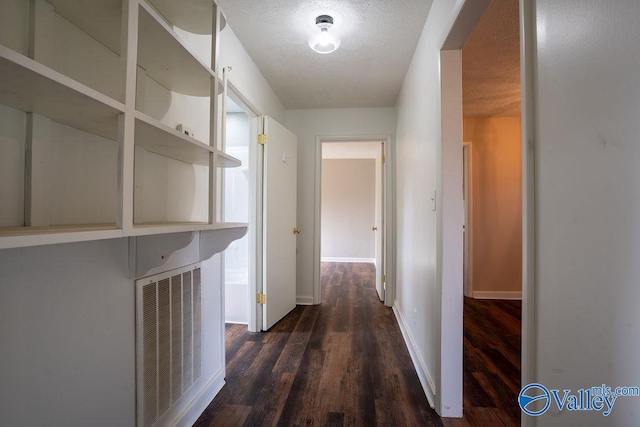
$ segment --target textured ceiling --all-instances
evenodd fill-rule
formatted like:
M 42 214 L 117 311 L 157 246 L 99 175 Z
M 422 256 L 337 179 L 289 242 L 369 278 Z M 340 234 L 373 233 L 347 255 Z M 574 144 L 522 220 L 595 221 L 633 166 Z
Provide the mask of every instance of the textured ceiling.
M 463 47 L 463 111 L 465 117 L 492 116 L 520 116 L 520 84 L 519 21 L 518 0 L 491 0 L 486 10 Z
M 286 109 L 361 107 L 387 107 L 394 106 L 427 16 L 432 0 L 283 0 L 217 0 L 229 24 L 264 76 Z M 308 37 L 315 29 L 315 18 L 322 13 L 333 16 L 335 24 L 331 30 L 339 31 L 343 42 L 338 50 L 328 55 L 317 54 L 308 47 Z

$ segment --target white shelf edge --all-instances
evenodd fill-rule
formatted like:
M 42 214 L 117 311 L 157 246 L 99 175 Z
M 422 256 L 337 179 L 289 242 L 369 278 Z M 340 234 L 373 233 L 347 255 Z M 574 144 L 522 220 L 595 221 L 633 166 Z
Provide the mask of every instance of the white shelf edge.
M 156 234 L 165 234 L 195 231 L 214 230 L 216 225 L 205 223 L 169 223 L 157 224 L 134 224 L 133 229 L 125 235 L 129 236 L 144 236 Z
M 188 44 L 177 34 L 166 20 L 156 8 L 145 0 L 140 0 L 139 3 L 147 12 L 183 49 L 198 63 L 214 78 L 217 78 L 216 73 L 212 70 L 210 66 L 203 62 Z
M 124 237 L 123 230 L 119 229 L 105 230 L 64 231 L 61 228 L 60 231 L 48 231 L 40 233 L 30 232 L 20 235 L 0 236 L 0 249 L 6 249 L 57 244 L 81 242 L 111 239 Z
M 218 230 L 221 229 L 244 228 L 246 228 L 250 225 L 248 223 L 230 222 L 216 222 L 214 225 L 214 229 Z
M 233 168 L 242 166 L 242 161 L 220 150 L 216 149 L 215 152 L 218 157 L 217 167 L 226 168 Z
M 58 84 L 64 86 L 73 91 L 86 96 L 94 100 L 120 112 L 124 112 L 126 108 L 124 104 L 63 74 L 48 67 L 5 46 L 0 43 L 0 57 L 14 63 Z
M 15 234 L 7 235 L 0 234 L 0 250 L 25 247 L 93 241 L 128 237 L 200 231 L 211 231 L 229 229 L 242 229 L 248 227 L 248 223 L 219 222 L 214 224 L 200 223 L 181 223 L 151 224 L 147 225 L 143 224 L 135 225 L 131 231 L 125 232 L 121 229 L 111 228 L 102 230 L 99 225 L 94 229 L 89 226 L 54 226 L 30 231 L 29 227 L 24 227 L 24 233 L 20 234 L 19 228 L 15 229 Z

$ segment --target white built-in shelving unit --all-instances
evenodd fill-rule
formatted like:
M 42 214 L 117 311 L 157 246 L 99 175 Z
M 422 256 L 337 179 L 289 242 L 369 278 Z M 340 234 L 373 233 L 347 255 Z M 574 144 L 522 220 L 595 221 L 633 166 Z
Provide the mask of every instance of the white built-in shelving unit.
M 217 222 L 217 168 L 237 167 L 240 161 L 220 150 L 219 142 L 223 83 L 217 69 L 218 35 L 225 21 L 213 0 L 39 0 L 20 2 L 0 0 L 0 97 L 0 249 L 25 246 L 193 231 L 208 231 L 248 226 L 244 224 Z M 176 131 L 178 124 L 189 132 Z M 190 35 L 200 43 L 190 43 Z

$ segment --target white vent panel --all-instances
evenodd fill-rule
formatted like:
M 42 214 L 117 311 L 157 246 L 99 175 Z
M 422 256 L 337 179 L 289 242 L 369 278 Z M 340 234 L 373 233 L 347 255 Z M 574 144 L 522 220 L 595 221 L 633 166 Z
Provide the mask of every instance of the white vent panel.
M 180 403 L 180 399 L 201 376 L 201 275 L 200 264 L 190 266 L 157 275 L 137 281 L 137 317 L 138 415 L 138 425 L 147 427 L 162 423 L 162 417 Z

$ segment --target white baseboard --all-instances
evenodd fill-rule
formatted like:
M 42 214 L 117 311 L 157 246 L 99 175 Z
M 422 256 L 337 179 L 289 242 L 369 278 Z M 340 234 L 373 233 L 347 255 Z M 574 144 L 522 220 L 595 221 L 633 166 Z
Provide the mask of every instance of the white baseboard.
M 522 291 L 507 291 L 503 292 L 497 291 L 474 291 L 472 294 L 472 298 L 477 299 L 487 299 L 510 300 L 522 300 Z
M 394 304 L 393 309 L 405 342 L 407 346 L 413 363 L 418 375 L 421 384 L 431 408 L 435 408 L 435 403 L 436 389 L 435 384 L 418 350 L 409 328 L 396 303 Z
M 313 297 L 303 296 L 300 296 L 296 297 L 296 304 L 299 305 L 314 305 L 314 299 Z
M 374 263 L 375 265 L 375 258 L 360 258 L 340 257 L 322 257 L 320 262 L 324 262 L 347 263 Z
M 211 379 L 207 384 L 193 400 L 191 404 L 180 413 L 169 425 L 184 427 L 191 427 L 205 410 L 225 384 L 225 369 L 220 369 Z

